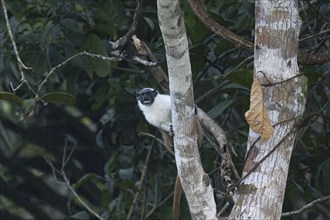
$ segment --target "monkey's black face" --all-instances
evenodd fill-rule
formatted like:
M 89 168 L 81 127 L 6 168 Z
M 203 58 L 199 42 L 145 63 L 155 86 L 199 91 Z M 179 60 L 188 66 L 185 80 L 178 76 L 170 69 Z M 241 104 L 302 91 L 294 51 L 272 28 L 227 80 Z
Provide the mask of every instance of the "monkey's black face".
M 137 98 L 140 103 L 144 105 L 151 105 L 154 101 L 155 98 L 158 93 L 156 90 L 148 88 L 145 88 L 141 90 L 137 93 Z

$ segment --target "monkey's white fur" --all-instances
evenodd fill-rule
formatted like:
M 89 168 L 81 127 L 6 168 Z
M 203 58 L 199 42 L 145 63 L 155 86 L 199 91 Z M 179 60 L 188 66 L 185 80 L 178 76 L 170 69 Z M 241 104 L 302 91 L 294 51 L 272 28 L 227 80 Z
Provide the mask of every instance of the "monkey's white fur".
M 169 95 L 159 94 L 157 94 L 154 99 L 154 102 L 150 105 L 144 105 L 139 101 L 138 100 L 138 105 L 144 115 L 146 120 L 152 125 L 158 128 L 162 128 L 162 125 L 169 124 L 171 123 L 171 99 Z

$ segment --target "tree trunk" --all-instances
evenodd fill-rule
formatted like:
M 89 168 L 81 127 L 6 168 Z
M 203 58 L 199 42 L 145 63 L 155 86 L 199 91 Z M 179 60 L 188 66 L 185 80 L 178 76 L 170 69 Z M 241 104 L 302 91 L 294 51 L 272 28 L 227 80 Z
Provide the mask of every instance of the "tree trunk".
M 263 86 L 264 102 L 274 129 L 273 137 L 266 141 L 261 141 L 258 134 L 254 132 L 250 129 L 249 134 L 246 161 L 243 172 L 243 176 L 252 171 L 242 182 L 239 188 L 239 195 L 229 219 L 280 219 L 284 197 L 291 154 L 297 133 L 297 129 L 300 120 L 299 116 L 302 116 L 306 100 L 306 83 L 304 77 L 300 75 L 297 63 L 297 54 L 298 40 L 301 22 L 299 17 L 297 0 L 283 0 L 279 1 L 267 0 L 258 0 L 255 4 L 255 16 L 256 22 L 255 26 L 254 71 L 255 76 Z M 262 163 L 258 164 L 267 154 L 269 155 Z
M 178 172 L 190 209 L 191 215 L 193 219 L 216 219 L 216 207 L 211 184 L 208 176 L 203 170 L 199 154 L 197 143 L 197 138 L 195 122 L 195 109 L 193 93 L 192 76 L 189 56 L 188 43 L 184 24 L 184 20 L 180 9 L 178 0 L 157 0 L 159 22 L 165 45 L 168 70 L 169 74 L 170 93 L 172 100 L 172 120 L 174 135 L 174 143 L 175 155 Z

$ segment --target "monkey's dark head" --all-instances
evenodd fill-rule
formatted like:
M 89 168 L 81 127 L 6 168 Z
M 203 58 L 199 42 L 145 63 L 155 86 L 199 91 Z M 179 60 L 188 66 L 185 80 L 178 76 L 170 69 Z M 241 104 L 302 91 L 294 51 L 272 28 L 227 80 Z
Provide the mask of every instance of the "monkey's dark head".
M 144 88 L 137 92 L 136 95 L 137 99 L 141 104 L 145 105 L 149 105 L 153 104 L 154 100 L 158 93 L 157 90 L 150 88 Z

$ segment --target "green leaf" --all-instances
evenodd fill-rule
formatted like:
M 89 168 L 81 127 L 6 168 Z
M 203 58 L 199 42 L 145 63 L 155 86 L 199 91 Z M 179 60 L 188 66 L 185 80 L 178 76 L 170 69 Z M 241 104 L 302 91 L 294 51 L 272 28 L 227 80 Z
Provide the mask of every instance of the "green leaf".
M 68 105 L 74 105 L 75 103 L 75 96 L 72 95 L 64 92 L 51 92 L 53 93 L 48 93 L 41 97 L 41 99 L 47 103 L 57 104 Z
M 97 175 L 94 173 L 88 173 L 86 174 L 77 181 L 73 186 L 74 189 L 78 189 L 79 188 L 83 185 L 87 183 L 88 181 L 92 181 L 92 179 L 97 178 Z
M 23 105 L 23 100 L 19 97 L 11 93 L 5 92 L 0 92 L 0 99 L 8 101 L 13 102 L 19 105 Z
M 36 103 L 36 99 L 34 98 L 30 98 L 32 99 L 27 99 L 23 101 L 23 104 L 22 104 L 24 108 L 26 111 L 30 111 L 34 106 Z
M 329 194 L 330 190 L 329 189 L 328 184 L 330 181 L 330 176 L 328 175 L 330 171 L 330 159 L 326 159 L 328 160 L 323 161 L 319 167 L 317 169 L 317 173 L 316 177 L 317 183 L 318 188 L 323 189 L 324 193 L 325 193 Z
M 89 219 L 89 214 L 85 211 L 82 211 L 78 212 L 70 216 L 71 219 L 84 220 L 89 220 L 90 218 Z
M 224 100 L 211 109 L 207 114 L 212 118 L 216 118 L 217 117 L 226 109 L 234 102 L 236 101 L 236 99 L 232 99 L 230 100 L 226 99 Z
M 108 61 L 101 60 L 97 58 L 87 57 L 83 57 L 81 58 L 82 64 L 82 66 L 85 70 L 90 78 L 92 78 L 94 74 L 94 72 L 97 76 L 101 77 L 105 77 L 110 73 L 111 69 L 111 63 Z M 85 41 L 81 49 L 89 52 L 101 55 L 107 56 L 107 52 L 105 47 L 101 39 L 97 36 L 93 34 L 87 36 Z
M 252 70 L 249 70 L 241 69 L 233 72 L 225 78 L 233 82 L 239 83 L 240 84 L 248 88 L 252 85 L 253 75 L 253 74 Z
M 250 87 L 247 87 L 242 85 L 238 83 L 236 83 L 232 82 L 234 83 L 229 83 L 229 84 L 222 87 L 222 90 L 228 89 L 243 90 L 249 92 L 250 92 Z

